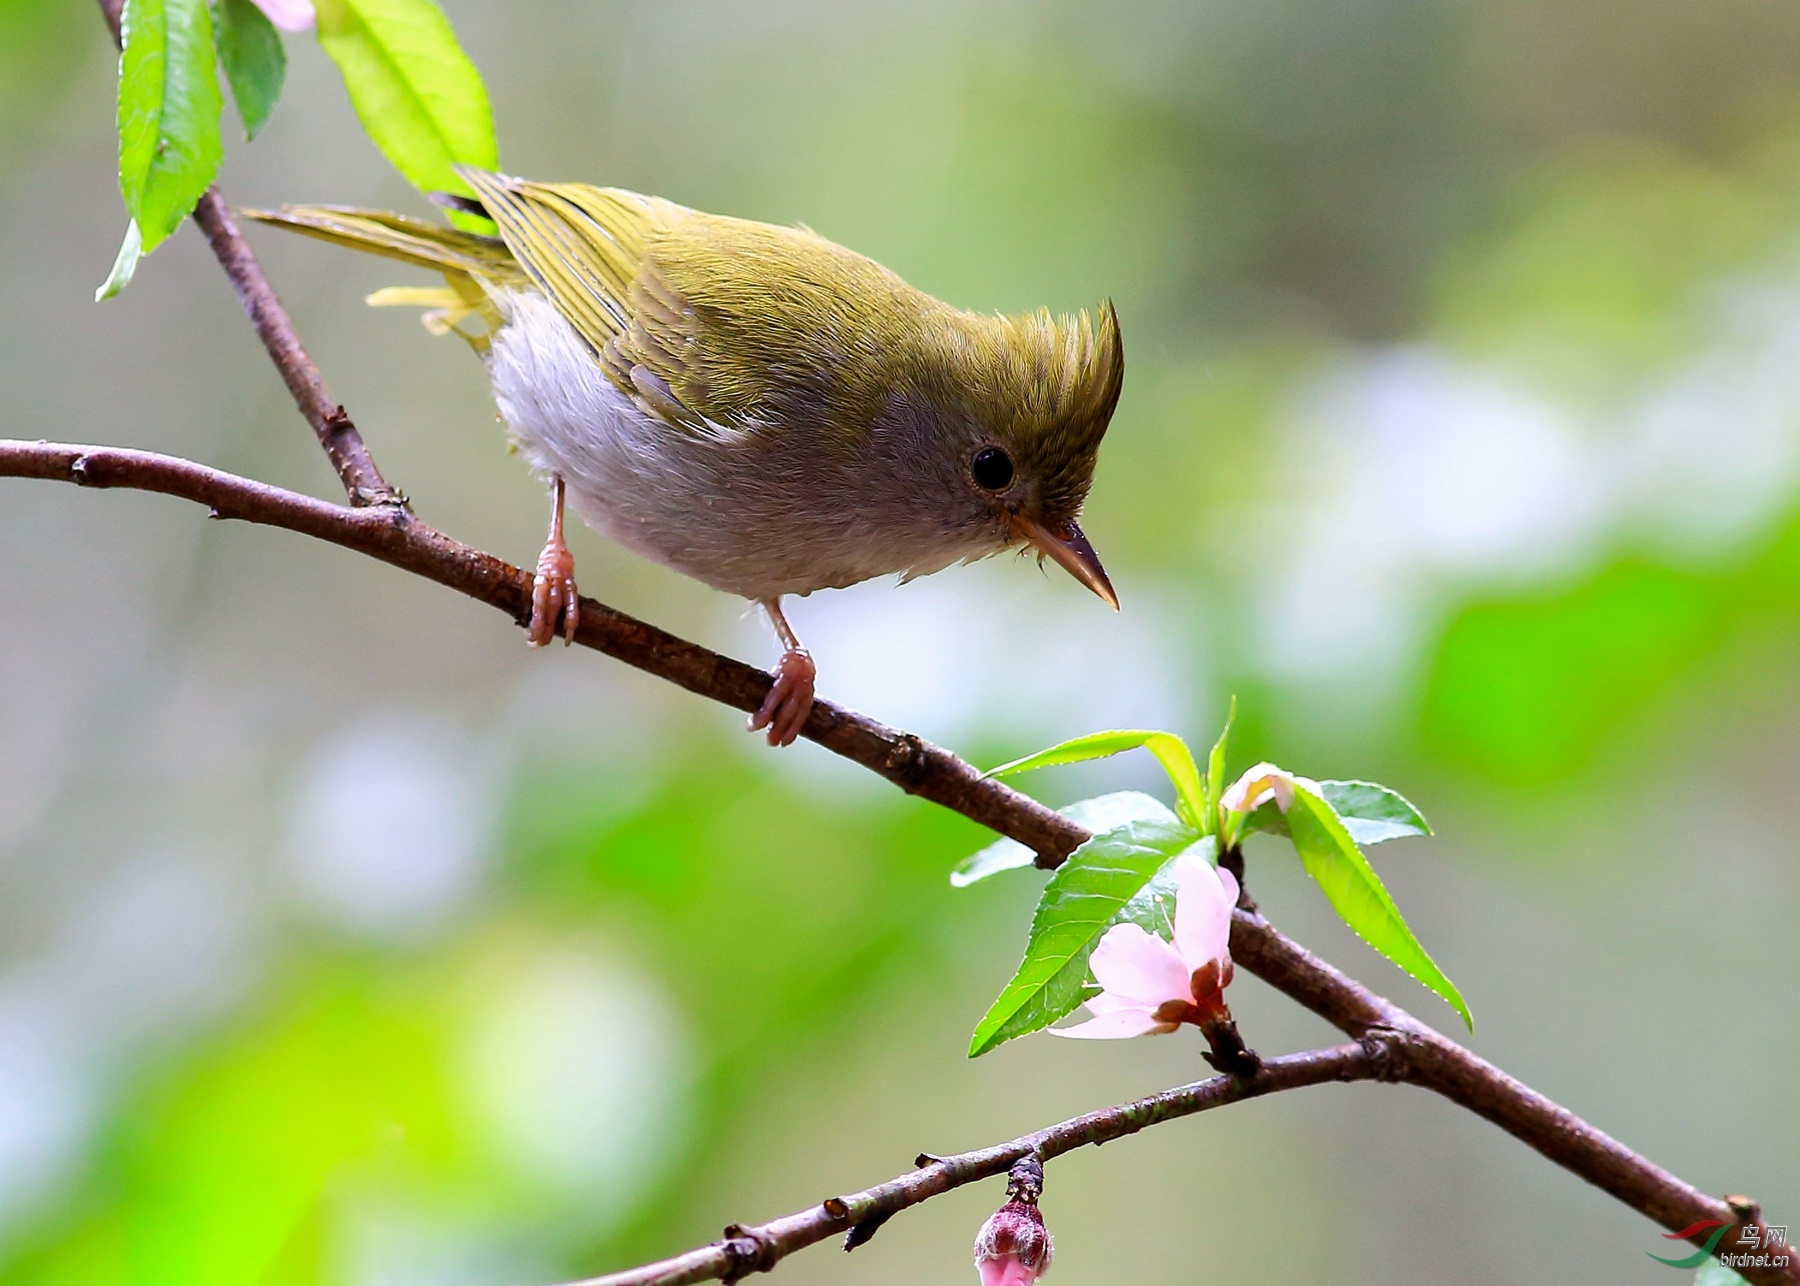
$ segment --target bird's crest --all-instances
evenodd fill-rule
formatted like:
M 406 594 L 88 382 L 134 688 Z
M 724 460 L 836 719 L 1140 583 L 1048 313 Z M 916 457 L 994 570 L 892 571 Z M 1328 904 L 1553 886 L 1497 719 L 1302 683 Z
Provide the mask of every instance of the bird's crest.
M 993 388 L 1002 400 L 994 409 L 1000 422 L 1010 421 L 1010 435 L 1024 458 L 1020 462 L 1039 478 L 1039 504 L 1051 518 L 1074 518 L 1089 488 L 1099 445 L 1116 407 L 1123 387 L 1124 358 L 1116 311 L 1110 301 L 1103 301 L 1094 317 L 1085 311 L 1056 317 L 1047 310 L 998 318 Z

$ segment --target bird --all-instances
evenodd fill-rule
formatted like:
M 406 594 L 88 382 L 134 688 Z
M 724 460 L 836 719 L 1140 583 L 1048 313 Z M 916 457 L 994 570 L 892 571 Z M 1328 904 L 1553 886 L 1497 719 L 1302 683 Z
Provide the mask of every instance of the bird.
M 763 608 L 782 648 L 766 699 L 748 722 L 774 746 L 793 743 L 813 705 L 818 668 L 784 616 L 782 599 L 895 574 L 904 581 L 1014 548 L 1056 562 L 1117 611 L 1119 598 L 1077 520 L 1094 478 L 1098 450 L 1123 388 L 1123 352 L 1116 309 L 1106 300 L 1091 314 L 983 314 L 957 309 L 909 285 L 892 271 L 801 226 L 781 226 L 698 211 L 659 197 L 579 183 L 540 183 L 460 165 L 456 173 L 474 195 L 431 193 L 452 222 L 323 204 L 242 211 L 250 219 L 442 273 L 444 287 L 392 287 L 367 297 L 370 305 L 421 305 L 430 331 L 460 334 L 481 357 L 513 445 L 550 490 L 550 523 L 533 581 L 528 643 L 572 642 L 580 616 L 572 556 L 564 539 L 565 502 L 592 528 L 640 555 Z

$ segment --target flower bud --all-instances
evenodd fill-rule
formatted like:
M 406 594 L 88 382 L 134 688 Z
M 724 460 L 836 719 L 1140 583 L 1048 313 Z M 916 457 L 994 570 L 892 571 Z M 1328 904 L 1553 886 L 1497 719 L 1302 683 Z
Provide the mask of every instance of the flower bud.
M 1054 1246 L 1040 1212 L 1035 1205 L 1015 1200 L 1006 1203 L 985 1222 L 975 1242 L 975 1264 L 980 1274 L 981 1286 L 1030 1286 L 1049 1269 Z
M 975 1241 L 975 1263 L 983 1286 L 1031 1286 L 1049 1269 L 1054 1247 L 1036 1202 L 1043 1188 L 1043 1167 L 1033 1154 L 1016 1161 L 1009 1173 L 1008 1201 L 985 1222 Z

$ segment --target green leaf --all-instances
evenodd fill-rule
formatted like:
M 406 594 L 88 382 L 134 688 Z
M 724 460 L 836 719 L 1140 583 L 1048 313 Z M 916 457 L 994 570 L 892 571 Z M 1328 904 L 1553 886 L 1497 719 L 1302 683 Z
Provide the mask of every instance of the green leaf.
M 1099 990 L 1091 979 L 1090 956 L 1107 930 L 1120 923 L 1134 923 L 1166 940 L 1173 940 L 1176 888 L 1173 869 L 1175 858 L 1170 858 L 1156 873 L 1095 935 L 1043 984 L 1042 988 L 1001 1025 L 987 1048 L 976 1052 L 985 1052 L 1011 1039 L 1039 1031 L 1072 1012 Z M 1210 859 L 1213 850 L 1209 842 L 1199 853 Z
M 1451 1003 L 1472 1031 L 1472 1016 L 1460 993 L 1429 956 L 1405 922 L 1388 892 L 1327 800 L 1304 787 L 1296 786 L 1293 804 L 1286 818 L 1289 833 L 1304 865 L 1345 923 L 1370 945 Z
M 1218 829 L 1219 805 L 1225 787 L 1226 759 L 1229 737 L 1237 713 L 1237 702 L 1235 694 L 1231 699 L 1225 724 L 1209 755 L 1204 807 L 1201 829 L 1206 834 L 1214 833 Z
M 971 1040 L 970 1057 L 979 1056 L 1006 1040 L 1042 1028 L 1072 1010 L 1086 995 L 1086 960 L 1098 939 L 1171 859 L 1197 843 L 1206 844 L 1206 859 L 1211 860 L 1211 839 L 1201 840 L 1186 826 L 1141 818 L 1096 835 L 1077 849 L 1047 883 L 1035 913 L 1025 955 L 1015 975 L 980 1022 Z
M 281 95 L 286 69 L 285 50 L 278 30 L 253 0 L 215 0 L 214 17 L 217 29 L 219 56 L 248 140 L 253 139 L 267 121 Z
M 130 220 L 111 270 L 105 282 L 96 290 L 95 301 L 100 302 L 115 296 L 129 284 L 135 272 L 142 250 L 141 232 L 135 220 Z
M 1366 846 L 1397 838 L 1430 835 L 1432 830 L 1417 808 L 1397 792 L 1378 784 L 1359 781 L 1321 781 L 1320 792 L 1342 821 L 1353 839 L 1360 845 Z M 1287 821 L 1270 800 L 1253 812 L 1247 821 L 1246 830 L 1285 835 L 1289 833 Z
M 497 145 L 489 100 L 479 72 L 458 44 L 448 19 L 431 0 L 316 0 L 318 40 L 338 67 L 364 130 L 402 175 L 422 191 L 471 192 L 451 167 L 459 163 L 491 169 L 497 165 Z M 492 225 L 474 216 L 452 213 L 453 222 L 484 230 Z
M 1747 1281 L 1740 1274 L 1722 1264 L 1716 1259 L 1711 1259 L 1698 1270 L 1693 1286 L 1739 1286 Z
M 123 11 L 118 111 L 120 188 L 128 211 L 140 229 L 143 255 L 151 252 L 185 220 L 214 178 L 223 155 L 220 127 L 222 99 L 217 80 L 212 22 L 205 0 L 128 0 Z
M 1402 837 L 1431 835 L 1431 828 L 1417 808 L 1398 792 L 1375 783 L 1349 780 L 1320 782 L 1321 794 L 1343 821 L 1359 844 L 1371 844 Z
M 1113 829 L 1129 821 L 1146 820 L 1178 826 L 1178 820 L 1161 802 L 1140 792 L 1127 791 L 1109 794 L 1076 802 L 1058 811 L 1065 817 L 1088 830 L 1097 833 Z M 1037 854 L 1029 847 L 1010 839 L 1001 839 L 967 858 L 955 868 L 950 877 L 951 886 L 959 888 L 966 887 L 999 872 L 1033 866 Z
M 1175 786 L 1177 795 L 1176 813 L 1190 826 L 1204 834 L 1205 794 L 1198 769 L 1190 750 L 1182 739 L 1172 733 L 1144 730 L 1113 730 L 1084 735 L 989 770 L 984 777 L 999 777 L 1046 767 L 1063 765 L 1107 757 L 1139 747 L 1147 748 L 1159 761 Z

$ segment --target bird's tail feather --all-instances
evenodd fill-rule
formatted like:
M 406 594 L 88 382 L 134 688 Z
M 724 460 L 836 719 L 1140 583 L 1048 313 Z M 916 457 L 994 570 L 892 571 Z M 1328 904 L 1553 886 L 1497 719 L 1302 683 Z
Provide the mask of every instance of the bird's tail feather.
M 330 206 L 286 206 L 277 211 L 246 209 L 239 211 L 247 218 L 348 247 L 448 273 L 456 273 L 499 285 L 522 284 L 529 280 L 500 239 L 470 233 L 431 222 L 392 213 Z
M 531 280 L 500 240 L 397 214 L 330 206 L 287 206 L 278 211 L 241 209 L 244 217 L 337 244 L 444 273 L 446 288 L 395 287 L 375 292 L 366 301 L 375 306 L 411 305 L 429 308 L 423 319 L 428 329 L 439 335 L 454 330 L 480 350 L 485 348 L 485 336 L 461 328 L 461 323 L 472 316 L 480 318 L 489 334 L 500 320 L 487 292 L 489 287 L 526 287 Z

